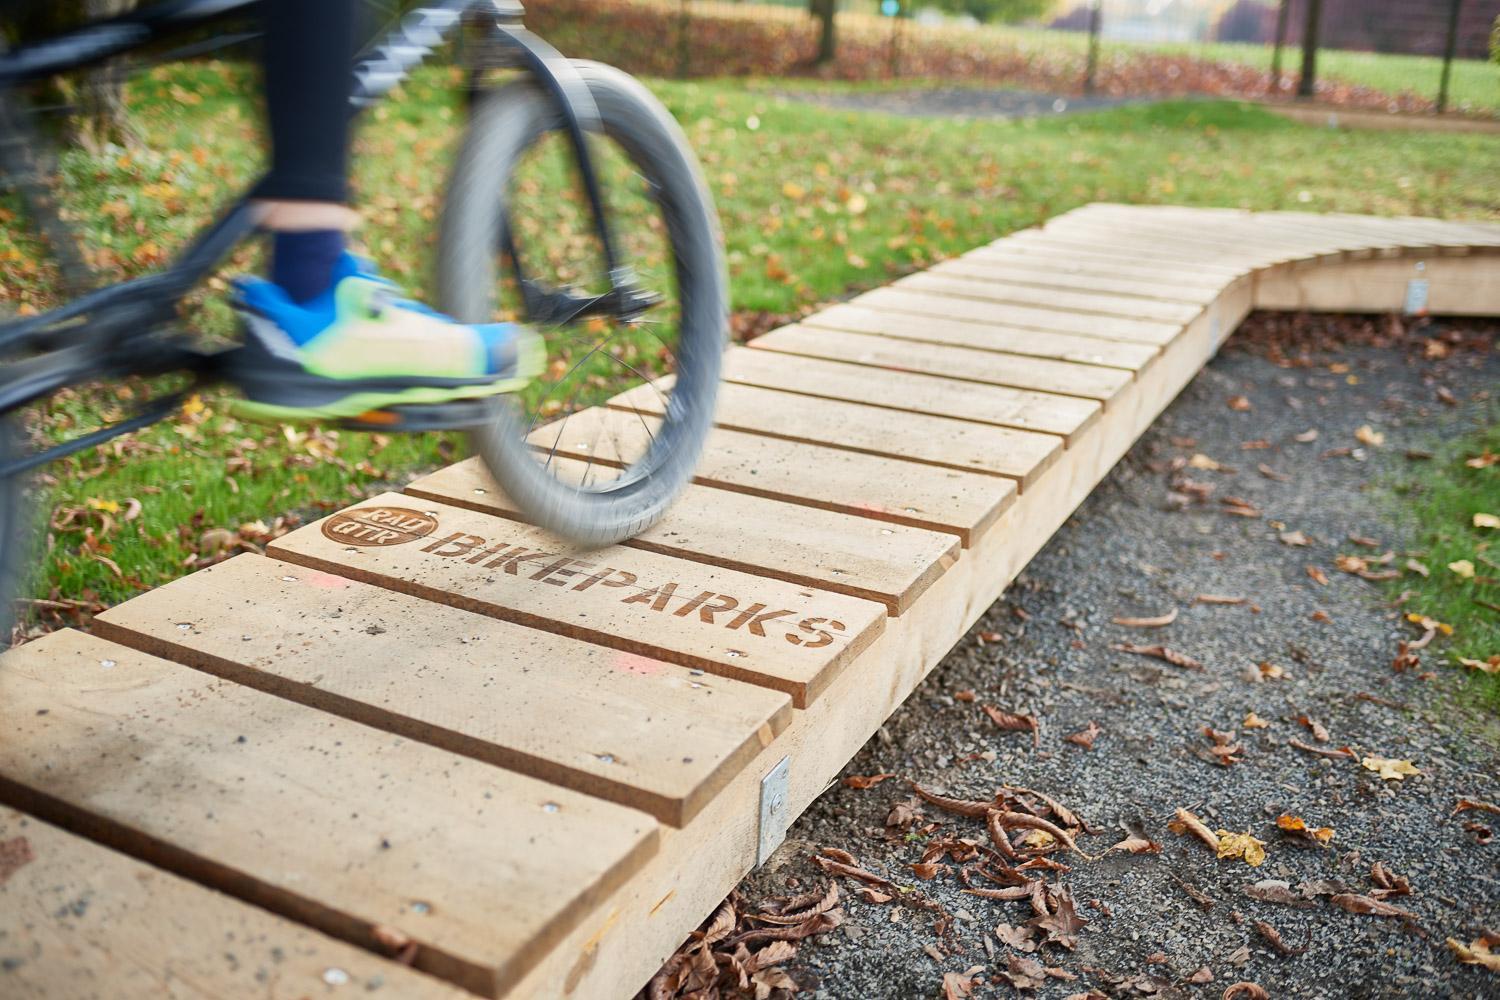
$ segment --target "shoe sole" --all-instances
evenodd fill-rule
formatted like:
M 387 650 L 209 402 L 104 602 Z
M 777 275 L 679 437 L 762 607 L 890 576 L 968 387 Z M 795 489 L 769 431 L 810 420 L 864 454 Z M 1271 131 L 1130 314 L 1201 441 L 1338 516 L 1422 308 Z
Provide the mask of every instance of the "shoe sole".
M 519 391 L 531 382 L 545 367 L 545 349 L 540 337 L 532 334 L 518 348 L 517 375 L 493 381 L 478 379 L 455 379 L 446 384 L 413 385 L 384 387 L 362 384 L 355 387 L 344 381 L 316 376 L 292 367 L 280 373 L 258 372 L 255 380 L 262 390 L 255 393 L 256 398 L 243 398 L 230 401 L 230 412 L 242 418 L 265 422 L 353 419 L 369 412 L 405 405 L 428 405 L 483 398 Z M 323 397 L 314 402 L 302 402 L 310 396 Z

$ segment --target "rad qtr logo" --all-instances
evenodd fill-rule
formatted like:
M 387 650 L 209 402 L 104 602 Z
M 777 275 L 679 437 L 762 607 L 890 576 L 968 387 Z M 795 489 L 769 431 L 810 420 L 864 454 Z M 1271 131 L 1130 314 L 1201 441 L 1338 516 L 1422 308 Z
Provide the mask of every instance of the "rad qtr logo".
M 419 540 L 431 534 L 439 526 L 436 518 L 420 511 L 395 507 L 367 507 L 342 511 L 328 518 L 322 525 L 322 533 L 331 540 L 353 545 L 370 547 L 395 545 Z

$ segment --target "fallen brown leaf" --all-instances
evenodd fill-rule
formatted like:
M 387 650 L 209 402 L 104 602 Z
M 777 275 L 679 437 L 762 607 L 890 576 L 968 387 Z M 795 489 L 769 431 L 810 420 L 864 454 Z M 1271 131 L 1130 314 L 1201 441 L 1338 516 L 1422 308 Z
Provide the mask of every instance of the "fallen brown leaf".
M 1178 808 L 1175 814 L 1176 818 L 1169 823 L 1169 829 L 1176 834 L 1191 833 L 1211 849 L 1217 851 L 1219 846 L 1219 839 L 1194 813 L 1182 808 Z
M 1300 547 L 1311 545 L 1311 539 L 1303 532 L 1299 530 L 1290 530 L 1280 533 L 1279 537 L 1283 544 Z
M 1309 730 L 1315 740 L 1320 743 L 1328 742 L 1330 737 L 1327 731 L 1318 721 L 1304 714 L 1297 717 L 1297 721 Z
M 1311 745 L 1296 738 L 1292 738 L 1288 740 L 1288 746 L 1307 752 L 1327 757 L 1339 759 L 1354 759 L 1358 756 L 1353 750 L 1347 747 L 1333 748 L 1324 748 Z
M 1040 725 L 1038 721 L 1034 716 L 1016 713 L 1010 713 L 988 704 L 984 704 L 980 707 L 996 726 L 1002 730 L 1007 731 L 1023 732 L 1028 731 L 1032 733 L 1034 746 L 1039 746 Z
M 1093 720 L 1089 720 L 1086 728 L 1063 738 L 1067 742 L 1072 743 L 1090 751 L 1094 750 L 1094 742 L 1103 731 Z
M 1123 851 L 1131 854 L 1160 853 L 1161 849 L 1160 845 L 1144 837 L 1132 834 L 1114 845 L 1107 849 L 1106 854 L 1118 851 Z
M 1472 800 L 1465 798 L 1460 798 L 1450 816 L 1472 809 L 1500 815 L 1500 806 L 1481 800 Z
M 1113 650 L 1140 655 L 1150 656 L 1187 669 L 1202 670 L 1202 664 L 1192 657 L 1181 653 L 1163 645 L 1140 645 L 1132 643 L 1114 643 L 1109 647 Z
M 1335 835 L 1335 831 L 1328 827 L 1311 828 L 1302 817 L 1283 813 L 1276 821 L 1278 829 L 1315 843 L 1321 846 L 1329 843 Z
M 1446 938 L 1446 943 L 1460 963 L 1480 965 L 1493 972 L 1500 973 L 1500 953 L 1492 950 L 1494 946 L 1500 945 L 1500 935 L 1484 932 L 1467 946 L 1452 937 Z
M 1157 628 L 1169 625 L 1178 618 L 1178 609 L 1174 607 L 1168 612 L 1159 616 L 1145 617 L 1130 617 L 1116 616 L 1111 621 L 1118 626 L 1141 628 Z
M 1199 594 L 1194 599 L 1194 604 L 1231 605 L 1240 605 L 1246 603 L 1247 599 L 1243 597 L 1226 596 L 1207 594 Z
M 1010 955 L 1006 967 L 998 973 L 1016 989 L 1028 991 L 1036 989 L 1044 984 L 1047 978 L 1045 969 L 1039 962 L 1022 956 Z
M 1309 949 L 1312 935 L 1309 928 L 1307 943 L 1299 948 L 1291 947 L 1284 942 L 1279 933 L 1272 925 L 1260 920 L 1255 920 L 1252 925 L 1267 941 L 1275 950 L 1284 955 L 1293 956 L 1305 954 Z
M 1294 891 L 1286 880 L 1266 879 L 1244 887 L 1244 892 L 1250 897 L 1261 901 L 1293 906 L 1299 908 L 1309 908 L 1317 905 Z
M 846 787 L 858 790 L 867 789 L 896 776 L 890 772 L 867 776 L 851 775 L 843 778 L 841 783 Z
M 1396 918 L 1419 930 L 1420 926 L 1414 914 L 1393 905 L 1366 895 L 1351 893 L 1342 893 L 1329 896 L 1329 903 L 1356 914 Z
M 1036 951 L 1035 929 L 1028 927 L 1014 927 L 1006 923 L 1002 923 L 996 926 L 994 933 L 997 939 L 1002 943 L 1023 952 L 1030 953 Z
M 1222 1000 L 1269 1000 L 1269 995 L 1263 988 L 1252 982 L 1246 981 L 1240 981 L 1229 986 L 1222 995 Z
M 1326 574 L 1320 567 L 1309 565 L 1305 567 L 1307 575 L 1316 583 L 1321 586 L 1326 586 L 1328 582 L 1328 578 Z

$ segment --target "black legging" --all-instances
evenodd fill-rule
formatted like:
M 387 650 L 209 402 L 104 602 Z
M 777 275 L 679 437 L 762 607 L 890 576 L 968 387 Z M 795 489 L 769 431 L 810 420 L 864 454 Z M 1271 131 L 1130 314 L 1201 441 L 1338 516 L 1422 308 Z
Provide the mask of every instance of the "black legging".
M 352 76 L 351 65 L 356 43 L 356 0 L 264 0 L 264 74 L 272 147 L 272 169 L 256 191 L 260 198 L 336 202 L 348 201 L 348 171 Z

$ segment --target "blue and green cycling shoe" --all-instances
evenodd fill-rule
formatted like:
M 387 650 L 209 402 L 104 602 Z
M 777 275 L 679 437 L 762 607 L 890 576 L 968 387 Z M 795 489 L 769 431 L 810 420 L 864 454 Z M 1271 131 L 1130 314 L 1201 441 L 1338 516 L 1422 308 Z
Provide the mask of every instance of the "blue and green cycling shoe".
M 512 392 L 523 387 L 543 369 L 546 354 L 540 337 L 525 326 L 511 323 L 465 325 L 400 295 L 395 285 L 372 274 L 357 257 L 347 253 L 340 259 L 329 291 L 302 304 L 296 303 L 276 284 L 252 277 L 237 281 L 234 305 L 245 321 L 246 339 L 227 374 L 245 395 L 232 406 L 235 412 L 252 419 L 289 420 L 354 418 L 371 411 L 416 404 L 429 405 Z

